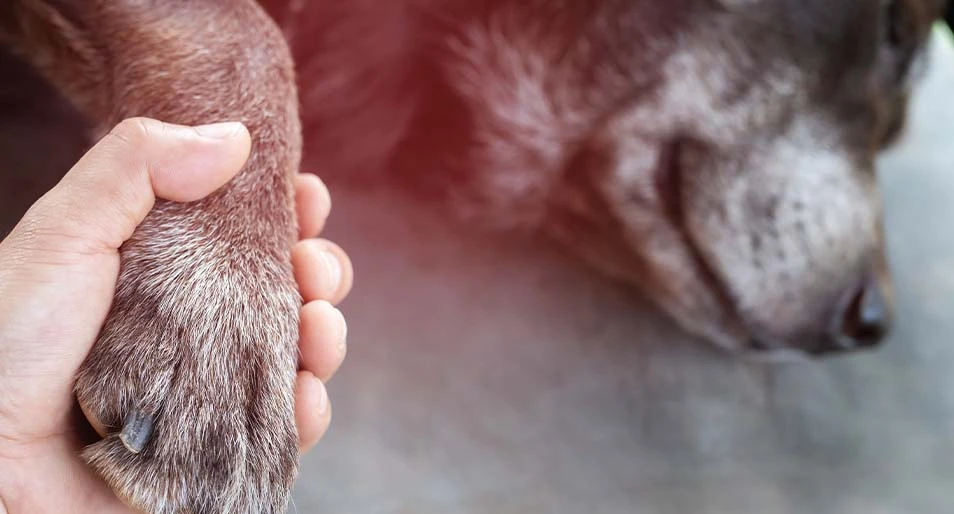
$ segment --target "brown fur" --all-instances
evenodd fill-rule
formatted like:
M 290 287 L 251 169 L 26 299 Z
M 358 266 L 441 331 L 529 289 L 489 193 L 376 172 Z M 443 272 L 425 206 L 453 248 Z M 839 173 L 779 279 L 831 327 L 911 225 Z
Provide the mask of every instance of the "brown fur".
M 753 340 L 768 348 L 816 351 L 830 345 L 832 322 L 864 281 L 881 274 L 880 211 L 873 169 L 875 154 L 901 127 L 912 68 L 940 2 L 929 0 L 783 0 L 402 0 L 298 1 L 268 0 L 263 6 L 283 30 L 298 64 L 309 166 L 341 181 L 395 184 L 441 200 L 464 217 L 502 228 L 544 231 L 606 273 L 639 286 L 689 329 L 733 350 L 748 351 Z M 290 277 L 287 252 L 294 232 L 288 175 L 298 168 L 301 139 L 291 61 L 280 32 L 251 1 L 16 0 L 0 6 L 0 34 L 103 129 L 129 116 L 149 116 L 183 124 L 238 119 L 249 125 L 254 141 L 252 156 L 242 175 L 214 197 L 191 205 L 161 203 L 123 249 L 123 270 L 112 314 L 77 381 L 77 397 L 114 432 L 84 454 L 123 498 L 149 512 L 281 512 L 297 467 L 292 408 L 297 299 Z M 155 431 L 140 454 L 131 453 L 115 436 L 133 412 L 154 417 Z

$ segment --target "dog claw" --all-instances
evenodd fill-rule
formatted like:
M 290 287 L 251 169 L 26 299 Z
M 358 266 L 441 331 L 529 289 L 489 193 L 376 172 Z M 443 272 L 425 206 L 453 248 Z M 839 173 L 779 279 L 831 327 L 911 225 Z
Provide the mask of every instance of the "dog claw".
M 119 437 L 124 446 L 131 452 L 137 454 L 141 452 L 150 439 L 153 429 L 153 416 L 144 413 L 138 409 L 133 409 L 127 416 L 121 431 Z

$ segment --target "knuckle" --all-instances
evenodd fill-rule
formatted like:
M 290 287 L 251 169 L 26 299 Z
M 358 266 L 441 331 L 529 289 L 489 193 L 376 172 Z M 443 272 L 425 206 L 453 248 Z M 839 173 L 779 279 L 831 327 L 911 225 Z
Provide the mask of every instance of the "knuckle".
M 140 117 L 126 118 L 119 123 L 111 130 L 107 136 L 113 138 L 123 145 L 126 149 L 135 150 L 139 149 L 151 139 L 160 134 L 163 129 L 161 122 L 147 118 Z
M 158 141 L 162 136 L 163 132 L 167 130 L 164 123 L 153 119 L 141 117 L 132 117 L 121 121 L 106 135 L 101 143 L 104 147 L 103 154 L 117 163 L 124 163 L 122 169 L 131 175 L 137 175 L 142 172 L 151 175 L 155 172 L 156 163 L 152 161 L 156 153 L 156 146 L 162 143 Z

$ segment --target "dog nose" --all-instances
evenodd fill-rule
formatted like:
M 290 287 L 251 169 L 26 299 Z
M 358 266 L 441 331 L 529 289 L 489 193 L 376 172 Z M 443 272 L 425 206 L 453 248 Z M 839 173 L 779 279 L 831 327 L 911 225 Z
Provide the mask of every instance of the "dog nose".
M 866 281 L 861 289 L 855 293 L 844 309 L 838 313 L 834 325 L 835 329 L 831 335 L 828 348 L 823 353 L 848 351 L 873 347 L 879 344 L 885 337 L 891 328 L 892 318 L 891 306 L 883 286 L 877 279 L 871 279 Z

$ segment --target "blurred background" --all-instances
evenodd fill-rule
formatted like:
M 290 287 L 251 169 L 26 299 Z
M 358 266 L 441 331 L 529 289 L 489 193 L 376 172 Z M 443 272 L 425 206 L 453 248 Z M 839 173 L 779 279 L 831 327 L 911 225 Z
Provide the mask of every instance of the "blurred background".
M 876 352 L 822 361 L 773 365 L 739 362 L 686 335 L 631 290 L 606 281 L 543 242 L 479 236 L 438 219 L 396 195 L 337 191 L 328 235 L 351 253 L 359 279 L 343 309 L 350 323 L 349 360 L 330 386 L 335 418 L 328 436 L 304 461 L 293 511 L 324 514 L 541 513 L 940 514 L 954 511 L 954 228 L 954 101 L 954 48 L 938 39 L 930 52 L 928 76 L 917 93 L 905 142 L 882 159 L 881 176 L 887 211 L 886 234 L 897 290 L 898 324 L 890 342 Z M 67 107 L 36 94 L 41 85 L 17 78 L 17 64 L 0 55 L 0 152 L 3 167 L 25 173 L 0 173 L 0 227 L 9 226 L 71 163 L 87 142 L 61 124 Z

